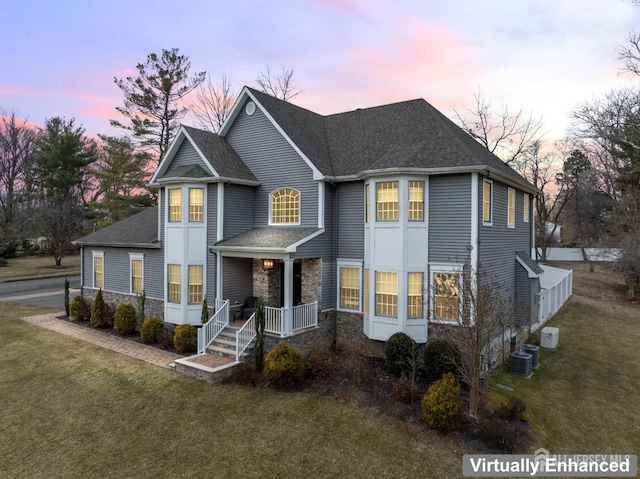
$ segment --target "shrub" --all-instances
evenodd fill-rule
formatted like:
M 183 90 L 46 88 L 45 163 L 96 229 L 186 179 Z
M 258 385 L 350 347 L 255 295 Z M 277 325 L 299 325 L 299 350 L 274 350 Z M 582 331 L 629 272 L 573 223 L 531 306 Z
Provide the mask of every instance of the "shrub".
M 305 369 L 303 357 L 299 350 L 286 343 L 281 343 L 270 351 L 267 355 L 263 371 L 265 378 L 277 386 L 288 387 L 293 387 L 302 381 L 305 372 Z
M 146 343 L 157 343 L 160 339 L 163 329 L 163 319 L 154 316 L 146 319 L 143 323 L 140 332 L 142 341 Z
M 321 379 L 326 377 L 333 373 L 337 368 L 336 364 L 337 360 L 335 353 L 329 350 L 312 350 L 305 360 L 305 376 L 311 379 Z
M 414 350 L 417 346 L 414 340 L 406 334 L 402 332 L 398 332 L 389 337 L 385 343 L 384 354 L 385 352 L 385 366 L 388 371 L 396 376 L 400 376 L 402 372 L 411 373 L 411 362 Z
M 69 307 L 69 316 L 74 320 L 79 320 L 86 321 L 89 317 L 90 313 L 88 304 L 82 296 L 76 295 L 70 300 Z
M 90 321 L 93 326 L 97 328 L 101 328 L 108 325 L 106 307 L 105 303 L 103 299 L 102 291 L 100 288 L 94 300 L 94 302 L 91 311 Z
M 116 309 L 114 316 L 113 328 L 117 332 L 123 335 L 132 333 L 135 331 L 137 315 L 136 308 L 130 304 L 127 303 L 123 304 L 119 304 Z
M 524 451 L 531 442 L 530 430 L 526 424 L 510 422 L 493 415 L 480 419 L 478 425 L 478 434 L 488 447 L 501 451 L 503 453 L 515 453 L 520 451 Z
M 498 411 L 499 416 L 507 420 L 515 421 L 524 419 L 522 418 L 526 410 L 526 405 L 523 400 L 515 396 L 510 396 L 508 400 L 503 404 Z
M 455 364 L 459 364 L 461 360 L 459 351 L 455 345 L 445 340 L 435 340 L 427 342 L 423 354 L 423 362 L 422 366 L 425 378 L 428 382 L 432 382 L 441 379 L 443 375 L 450 372 L 457 376 L 457 368 Z
M 400 378 L 395 381 L 393 385 L 393 390 L 395 399 L 400 402 L 409 403 L 413 402 L 413 398 L 414 388 L 413 384 L 411 380 L 405 373 L 401 373 Z
M 428 426 L 434 429 L 445 432 L 450 432 L 457 429 L 461 426 L 463 417 L 463 407 L 462 402 L 459 396 L 460 392 L 460 387 L 455 377 L 452 373 L 447 373 L 442 378 L 431 385 L 422 400 L 422 411 L 423 417 Z
M 192 324 L 182 324 L 176 326 L 173 341 L 175 349 L 181 353 L 195 352 L 197 347 L 197 330 Z
M 4 258 L 0 258 L 0 267 L 7 267 L 9 266 L 9 262 L 5 259 Z

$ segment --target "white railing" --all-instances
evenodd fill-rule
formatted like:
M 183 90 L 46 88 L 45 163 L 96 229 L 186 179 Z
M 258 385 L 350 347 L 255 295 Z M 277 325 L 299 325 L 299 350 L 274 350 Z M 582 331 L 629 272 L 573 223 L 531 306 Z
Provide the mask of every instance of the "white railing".
M 314 302 L 300 305 L 293 307 L 293 330 L 294 332 L 299 330 L 317 326 L 318 322 L 317 307 L 317 301 Z
M 283 328 L 284 308 L 277 308 L 265 306 L 265 331 L 271 333 L 282 334 Z
M 550 267 L 546 265 L 540 265 L 544 272 L 540 277 L 540 281 L 541 289 L 539 297 L 539 309 L 538 320 L 536 324 L 532 325 L 532 330 L 536 330 L 555 314 L 572 294 L 572 270 L 566 270 Z
M 240 362 L 240 358 L 242 354 L 245 351 L 256 336 L 255 323 L 255 312 L 236 333 L 236 362 Z
M 216 311 L 209 321 L 198 330 L 198 354 L 204 354 L 207 348 L 220 333 L 229 323 L 229 300 L 224 301 L 216 299 Z
M 285 308 L 277 308 L 265 306 L 265 331 L 271 333 L 277 334 L 281 336 L 286 336 L 294 332 L 307 328 L 316 327 L 318 323 L 318 315 L 317 300 L 316 302 L 294 306 L 292 311 L 293 315 L 292 331 L 286 331 L 285 320 Z

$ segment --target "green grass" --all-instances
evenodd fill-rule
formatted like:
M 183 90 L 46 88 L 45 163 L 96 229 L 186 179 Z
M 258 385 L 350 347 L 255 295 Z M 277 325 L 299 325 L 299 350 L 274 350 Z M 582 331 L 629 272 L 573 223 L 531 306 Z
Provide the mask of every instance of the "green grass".
M 71 256 L 63 256 L 60 268 L 56 267 L 54 258 L 51 256 L 26 256 L 8 259 L 9 266 L 0 267 L 0 282 L 42 278 L 61 276 L 70 276 L 80 274 L 80 255 L 75 255 Z
M 204 383 L 19 321 L 17 317 L 38 313 L 37 309 L 0 302 L 0 474 L 2 478 L 179 477 L 235 478 L 298 477 L 455 477 L 460 475 L 463 450 L 452 439 L 384 417 L 374 411 L 312 395 Z
M 505 373 L 499 374 L 493 381 L 514 387 L 513 394 L 524 400 L 528 408 L 528 416 L 534 427 L 534 448 L 543 447 L 557 454 L 592 453 L 638 453 L 640 446 L 640 366 L 638 349 L 640 345 L 640 306 L 624 301 L 624 286 L 607 272 L 589 273 L 580 266 L 574 271 L 578 276 L 574 283 L 574 295 L 547 325 L 560 327 L 559 348 L 555 351 L 541 351 L 541 363 L 531 379 L 524 379 Z M 497 394 L 507 396 L 501 389 L 496 389 Z

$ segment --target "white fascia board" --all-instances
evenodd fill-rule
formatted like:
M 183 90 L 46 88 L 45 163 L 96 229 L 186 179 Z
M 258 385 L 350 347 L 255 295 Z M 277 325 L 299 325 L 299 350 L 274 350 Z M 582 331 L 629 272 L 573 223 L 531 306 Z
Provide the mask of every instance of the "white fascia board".
M 516 253 L 516 259 L 521 266 L 526 270 L 528 274 L 528 278 L 532 279 L 535 278 L 539 278 L 540 276 L 539 274 L 535 272 L 528 266 L 526 262 L 524 262 Z
M 324 228 L 319 230 L 306 237 L 291 245 L 286 248 L 286 251 L 290 253 L 295 253 L 297 249 L 297 247 L 324 233 L 325 232 Z

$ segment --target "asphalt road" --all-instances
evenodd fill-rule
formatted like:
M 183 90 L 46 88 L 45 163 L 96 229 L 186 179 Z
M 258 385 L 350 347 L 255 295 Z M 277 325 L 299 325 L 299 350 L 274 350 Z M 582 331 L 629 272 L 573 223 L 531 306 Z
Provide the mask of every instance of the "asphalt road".
M 60 310 L 64 310 L 64 277 L 60 277 L 0 283 L 0 301 L 11 301 L 31 305 L 48 307 Z M 70 284 L 70 298 L 75 295 L 80 286 L 80 275 L 68 277 Z

